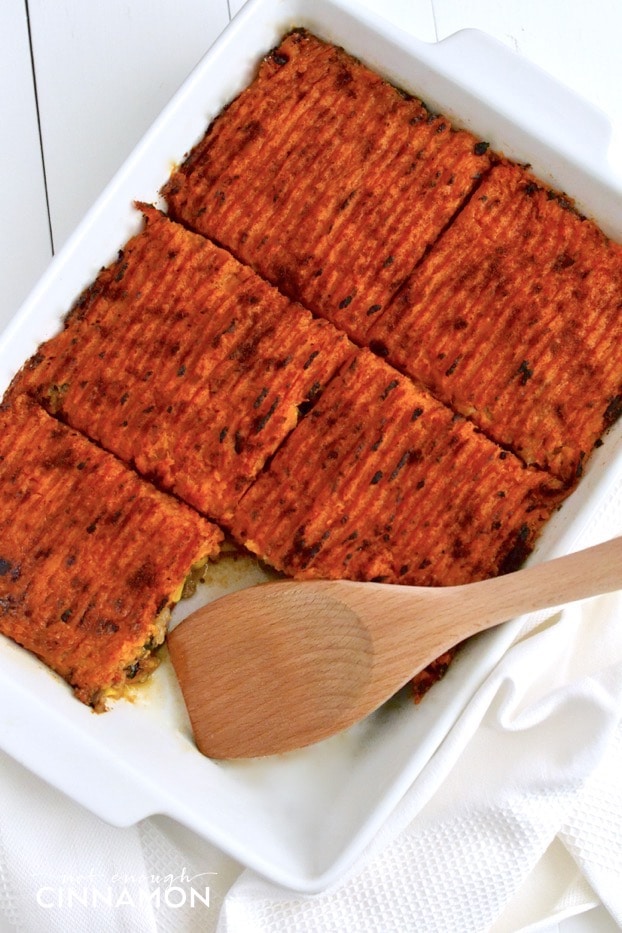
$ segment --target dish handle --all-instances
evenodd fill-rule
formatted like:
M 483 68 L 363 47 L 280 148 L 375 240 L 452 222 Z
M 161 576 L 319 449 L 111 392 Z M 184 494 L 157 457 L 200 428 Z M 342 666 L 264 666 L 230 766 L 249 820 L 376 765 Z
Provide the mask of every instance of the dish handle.
M 0 748 L 29 770 L 110 824 L 123 827 L 133 825 L 145 817 L 163 811 L 160 797 L 145 779 L 141 770 L 134 767 L 131 759 L 124 759 L 111 752 L 112 743 L 98 742 L 95 734 L 89 736 L 87 730 L 77 726 L 83 716 L 93 717 L 93 733 L 100 717 L 81 705 L 65 690 L 59 702 L 56 674 L 40 681 L 38 691 L 28 690 L 25 684 L 0 670 Z M 22 650 L 9 643 L 9 652 Z
M 521 132 L 531 138 L 525 145 L 525 161 L 530 160 L 534 136 L 546 147 L 585 169 L 605 183 L 612 185 L 622 191 L 622 174 L 612 150 L 619 151 L 618 140 L 622 128 L 617 128 L 616 135 L 607 115 L 537 65 L 526 59 L 498 40 L 477 29 L 467 27 L 428 47 L 431 64 L 472 99 L 480 122 L 482 104 L 495 112 L 497 123 L 491 125 L 491 143 L 496 147 L 512 146 L 514 157 L 520 156 Z M 499 114 L 508 119 L 499 126 Z

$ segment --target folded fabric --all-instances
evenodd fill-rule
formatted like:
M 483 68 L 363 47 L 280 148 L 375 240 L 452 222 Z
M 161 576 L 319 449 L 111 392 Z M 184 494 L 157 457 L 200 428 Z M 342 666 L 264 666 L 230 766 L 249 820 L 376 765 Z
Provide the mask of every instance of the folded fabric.
M 593 772 L 615 731 L 622 708 L 622 648 L 616 633 L 622 613 L 622 596 L 596 601 L 591 610 L 571 606 L 510 650 L 455 729 L 359 864 L 340 884 L 317 896 L 302 897 L 283 891 L 246 871 L 234 886 L 225 902 L 218 933 L 256 933 L 267 931 L 304 930 L 334 933 L 346 928 L 367 931 L 387 930 L 410 929 L 421 931 L 488 931 L 562 829 L 572 826 L 586 778 Z M 584 631 L 596 620 L 599 631 L 598 644 L 609 661 L 600 671 Z M 451 746 L 465 728 L 472 735 L 453 768 Z M 584 663 L 588 673 L 581 674 L 576 669 Z M 620 858 L 617 867 L 618 879 L 622 868 Z
M 575 861 L 582 874 L 598 894 L 600 899 L 616 922 L 622 929 L 622 891 L 620 881 L 622 877 L 622 796 L 620 785 L 622 770 L 622 725 L 621 721 L 603 758 L 579 795 L 574 808 L 558 833 L 559 838 Z

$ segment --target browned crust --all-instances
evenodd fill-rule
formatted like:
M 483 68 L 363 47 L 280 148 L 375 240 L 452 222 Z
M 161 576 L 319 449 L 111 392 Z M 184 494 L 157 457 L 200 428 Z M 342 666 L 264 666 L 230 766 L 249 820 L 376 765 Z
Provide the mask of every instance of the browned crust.
M 39 406 L 22 397 L 0 406 L 0 631 L 31 651 L 69 682 L 80 701 L 102 708 L 107 692 L 121 688 L 165 634 L 155 619 L 170 604 L 194 564 L 216 556 L 223 533 L 188 507 L 154 489 L 110 455 L 46 414 Z
M 527 556 L 540 529 L 564 495 L 559 482 L 524 466 L 518 459 L 500 449 L 424 391 L 367 351 L 363 351 L 330 383 L 314 410 L 301 422 L 241 502 L 233 523 L 234 533 L 253 551 L 284 572 L 298 578 L 320 577 L 436 585 L 460 584 L 515 569 Z
M 370 323 L 459 207 L 489 163 L 486 147 L 468 133 L 454 130 L 446 118 L 431 114 L 420 101 L 404 95 L 344 51 L 296 29 L 262 63 L 256 80 L 219 116 L 179 170 L 172 175 L 164 190 L 170 214 L 230 249 L 291 297 L 345 329 L 352 338 L 363 343 Z
M 413 698 L 415 703 L 419 703 L 433 685 L 443 678 L 457 654 L 458 648 L 452 648 L 439 657 L 413 678 L 411 685 Z
M 594 223 L 579 216 L 566 200 L 546 190 L 518 165 L 502 165 L 493 169 L 468 205 L 427 256 L 370 334 L 372 346 L 398 367 L 424 381 L 443 401 L 465 414 L 501 445 L 511 448 L 528 464 L 537 464 L 573 484 L 598 438 L 621 411 L 622 365 L 620 354 L 620 320 L 622 305 L 622 248 L 607 239 Z
M 346 337 L 324 321 L 316 321 L 308 311 L 294 304 L 225 251 L 172 222 L 155 209 L 142 206 L 148 223 L 126 246 L 117 261 L 102 272 L 74 308 L 64 331 L 43 345 L 15 380 L 12 392 L 30 391 L 47 407 L 161 486 L 216 520 L 227 522 L 239 497 L 299 418 L 299 407 L 309 403 L 352 349 Z

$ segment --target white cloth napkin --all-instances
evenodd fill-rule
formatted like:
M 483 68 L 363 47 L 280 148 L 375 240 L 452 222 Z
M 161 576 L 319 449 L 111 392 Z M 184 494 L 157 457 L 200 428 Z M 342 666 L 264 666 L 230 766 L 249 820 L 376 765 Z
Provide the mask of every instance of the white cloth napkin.
M 316 896 L 297 896 L 264 881 L 248 870 L 239 877 L 225 901 L 217 933 L 262 933 L 288 931 L 319 933 L 413 931 L 434 933 L 536 929 L 539 921 L 565 918 L 602 902 L 622 928 L 622 593 L 572 605 L 552 616 L 535 615 L 469 705 L 443 745 L 355 868 L 333 888 Z M 622 491 L 619 487 L 583 534 L 580 546 L 586 546 L 622 533 Z M 549 884 L 530 883 L 536 869 Z
M 302 896 L 278 888 L 241 867 L 196 835 L 164 818 L 152 818 L 127 829 L 111 828 L 0 752 L 0 931 L 20 930 L 24 933 L 182 933 L 200 931 L 224 933 L 368 933 L 472 931 L 550 933 L 558 921 L 601 903 L 622 928 L 622 722 L 622 597 L 620 593 L 570 606 L 555 614 L 535 616 L 464 711 L 460 720 L 361 859 L 339 883 L 317 896 Z M 584 547 L 622 532 L 622 482 L 577 544 Z M 210 901 L 191 903 L 186 895 L 192 878 L 210 885 Z

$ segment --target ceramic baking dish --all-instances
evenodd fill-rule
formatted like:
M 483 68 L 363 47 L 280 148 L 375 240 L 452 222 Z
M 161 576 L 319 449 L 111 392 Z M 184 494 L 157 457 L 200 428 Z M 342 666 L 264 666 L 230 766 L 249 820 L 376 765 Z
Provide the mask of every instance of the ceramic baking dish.
M 336 879 L 364 848 L 453 728 L 452 747 L 460 749 L 458 717 L 514 638 L 522 620 L 516 620 L 472 642 L 417 708 L 405 695 L 347 733 L 299 753 L 257 761 L 226 764 L 205 759 L 196 751 L 171 667 L 165 663 L 132 702 L 122 702 L 100 717 L 76 701 L 66 685 L 20 648 L 3 638 L 0 644 L 0 746 L 31 769 L 107 821 L 123 827 L 152 814 L 164 814 L 183 823 L 267 877 L 300 891 L 315 892 Z M 155 201 L 173 163 L 180 161 L 219 110 L 252 79 L 258 61 L 293 25 L 303 26 L 338 44 L 509 156 L 529 162 L 540 179 L 565 191 L 614 238 L 622 239 L 622 183 L 608 163 L 609 130 L 606 121 L 554 81 L 481 33 L 465 30 L 434 46 L 413 39 L 347 0 L 250 0 L 171 102 L 67 243 L 0 340 L 0 394 L 36 345 L 53 334 L 77 294 L 141 224 L 133 200 Z M 590 461 L 579 488 L 545 529 L 532 560 L 568 552 L 622 473 L 622 425 L 616 426 Z M 203 588 L 192 604 L 262 577 L 251 559 L 234 565 L 225 562 L 211 585 Z

